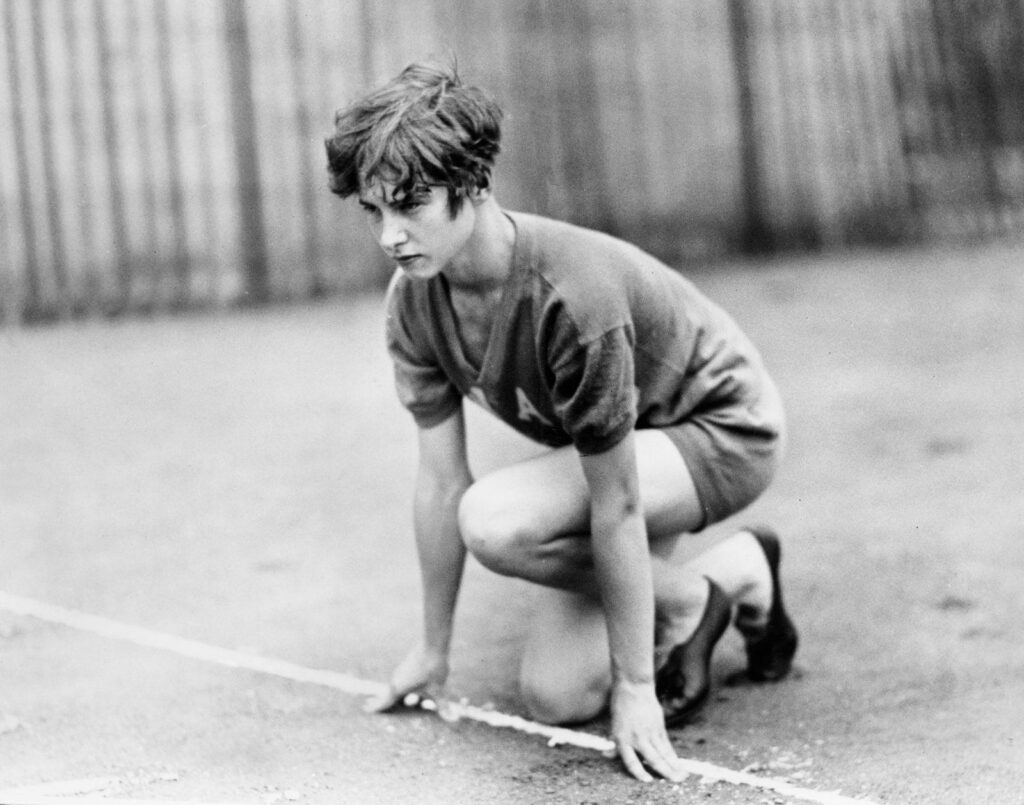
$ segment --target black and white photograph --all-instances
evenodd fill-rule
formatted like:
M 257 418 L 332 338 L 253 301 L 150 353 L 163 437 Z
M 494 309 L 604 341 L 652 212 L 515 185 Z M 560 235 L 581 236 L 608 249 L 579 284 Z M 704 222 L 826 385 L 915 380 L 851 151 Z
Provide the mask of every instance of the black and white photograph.
M 0 805 L 799 805 L 1011 805 L 1024 801 L 1024 0 L 0 0 Z

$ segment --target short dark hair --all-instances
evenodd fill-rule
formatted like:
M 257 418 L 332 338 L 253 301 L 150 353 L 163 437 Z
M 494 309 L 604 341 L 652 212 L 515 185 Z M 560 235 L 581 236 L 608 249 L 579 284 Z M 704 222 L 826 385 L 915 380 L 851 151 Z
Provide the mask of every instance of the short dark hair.
M 394 184 L 396 197 L 404 197 L 427 184 L 447 187 L 449 211 L 454 215 L 471 191 L 489 188 L 494 160 L 500 149 L 502 109 L 482 89 L 463 85 L 455 66 L 443 67 L 430 63 L 414 63 L 405 68 L 396 78 L 336 113 L 334 134 L 326 140 L 330 191 L 342 197 L 350 197 L 375 180 Z

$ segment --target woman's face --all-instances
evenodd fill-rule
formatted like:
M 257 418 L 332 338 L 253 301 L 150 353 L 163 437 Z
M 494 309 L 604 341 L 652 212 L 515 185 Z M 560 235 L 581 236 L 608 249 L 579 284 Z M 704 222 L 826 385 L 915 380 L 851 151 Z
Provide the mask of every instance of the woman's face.
M 409 276 L 424 279 L 434 276 L 448 268 L 463 252 L 473 233 L 476 221 L 476 207 L 467 199 L 453 217 L 449 209 L 447 188 L 438 185 L 423 186 L 406 195 L 395 196 L 395 187 L 388 183 L 376 182 L 359 194 L 359 205 L 367 212 L 375 238 L 385 253 Z

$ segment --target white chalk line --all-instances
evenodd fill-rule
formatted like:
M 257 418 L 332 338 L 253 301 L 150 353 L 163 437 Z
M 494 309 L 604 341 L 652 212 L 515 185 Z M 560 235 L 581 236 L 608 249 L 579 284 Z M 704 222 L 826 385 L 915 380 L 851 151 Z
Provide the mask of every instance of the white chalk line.
M 0 591 L 0 609 L 116 640 L 167 651 L 181 656 L 228 667 L 253 671 L 291 680 L 328 687 L 352 695 L 371 696 L 385 693 L 388 685 L 333 671 L 313 669 L 285 661 L 257 656 L 159 632 Z M 614 742 L 604 737 L 571 729 L 549 726 L 511 715 L 461 702 L 443 702 L 439 708 L 450 721 L 464 718 L 493 726 L 546 737 L 550 746 L 571 745 L 611 755 L 615 752 Z M 681 758 L 680 765 L 684 770 L 708 781 L 717 781 L 759 789 L 822 805 L 876 805 L 868 800 L 848 797 L 836 792 L 819 791 L 794 785 L 780 779 L 764 777 L 741 771 L 736 771 L 703 761 Z
M 116 798 L 104 796 L 104 793 L 120 787 L 126 781 L 115 777 L 62 781 L 35 785 L 0 791 L 0 805 L 60 805 L 72 802 L 76 805 L 243 805 L 239 803 L 217 803 L 206 801 L 186 800 L 146 800 L 135 798 Z
M 205 801 L 181 800 L 149 800 L 134 798 L 122 798 L 108 797 L 103 795 L 95 796 L 64 795 L 54 796 L 26 793 L 22 793 L 18 790 L 0 792 L 0 802 L 4 805 L 158 805 L 251 805 L 251 803 L 221 803 Z

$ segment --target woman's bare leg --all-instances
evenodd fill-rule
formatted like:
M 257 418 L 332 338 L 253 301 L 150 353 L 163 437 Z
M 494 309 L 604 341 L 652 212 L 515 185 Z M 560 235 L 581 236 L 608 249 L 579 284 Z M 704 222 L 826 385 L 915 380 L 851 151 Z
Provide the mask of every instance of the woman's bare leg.
M 499 470 L 477 481 L 466 493 L 460 507 L 460 526 L 466 545 L 482 564 L 499 573 L 532 581 L 553 590 L 543 592 L 527 644 L 521 675 L 524 696 L 535 716 L 546 721 L 577 721 L 592 717 L 603 705 L 610 681 L 608 648 L 589 540 L 589 491 L 576 452 L 565 447 Z M 650 543 L 659 646 L 668 647 L 686 641 L 701 621 L 708 595 L 707 576 L 720 585 L 733 603 L 766 613 L 772 585 L 765 560 L 750 535 L 738 534 L 687 564 L 673 558 L 671 549 L 680 536 L 699 527 L 704 515 L 691 475 L 677 448 L 665 434 L 653 430 L 636 432 L 640 491 Z

